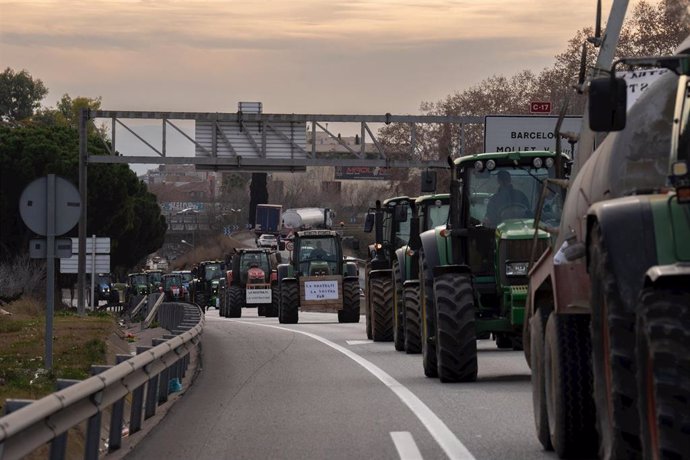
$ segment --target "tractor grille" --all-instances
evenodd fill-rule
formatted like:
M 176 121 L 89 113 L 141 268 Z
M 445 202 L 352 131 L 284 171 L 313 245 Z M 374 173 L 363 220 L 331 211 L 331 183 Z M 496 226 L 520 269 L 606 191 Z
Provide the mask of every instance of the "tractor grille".
M 527 276 L 514 276 L 506 277 L 505 262 L 529 262 L 531 256 L 533 244 L 533 240 L 531 239 L 509 240 L 501 240 L 499 251 L 499 268 L 502 285 L 506 286 L 511 285 L 527 285 Z M 545 238 L 541 238 L 537 240 L 537 249 L 535 261 L 548 248 L 549 240 Z

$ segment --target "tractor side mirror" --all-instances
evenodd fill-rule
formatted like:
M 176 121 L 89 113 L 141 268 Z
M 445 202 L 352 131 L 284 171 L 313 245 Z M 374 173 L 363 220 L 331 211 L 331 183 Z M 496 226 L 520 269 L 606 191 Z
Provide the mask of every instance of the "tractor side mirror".
M 400 222 L 407 222 L 407 216 L 408 206 L 404 204 L 397 204 L 394 209 L 394 213 L 395 221 Z
M 625 80 L 621 78 L 616 78 L 604 77 L 591 80 L 589 91 L 589 124 L 591 131 L 600 132 L 619 131 L 624 129 L 626 124 L 627 96 L 627 92 Z
M 426 170 L 421 172 L 421 193 L 435 193 L 436 189 L 436 171 L 431 171 Z
M 364 232 L 366 233 L 370 233 L 373 229 L 375 221 L 375 214 L 370 212 L 366 216 L 364 227 Z

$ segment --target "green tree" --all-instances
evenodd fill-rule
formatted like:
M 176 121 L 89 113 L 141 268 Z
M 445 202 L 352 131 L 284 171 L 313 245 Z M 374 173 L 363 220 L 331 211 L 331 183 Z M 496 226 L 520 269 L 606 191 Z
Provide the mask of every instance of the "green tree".
M 21 220 L 18 209 L 19 197 L 24 188 L 34 179 L 53 173 L 64 177 L 76 185 L 78 181 L 78 154 L 79 136 L 75 129 L 63 126 L 28 123 L 17 127 L 0 126 L 0 220 L 3 224 L 0 236 L 0 260 L 5 260 L 14 255 L 26 252 L 31 234 Z M 158 206 L 155 197 L 126 165 L 97 164 L 88 166 L 87 233 L 110 237 L 112 241 L 111 265 L 128 268 L 135 265 L 140 259 L 161 247 L 167 226 Z M 88 149 L 91 154 L 106 154 L 106 148 L 99 134 L 95 133 L 88 136 Z M 66 236 L 77 236 L 76 227 Z
M 17 73 L 12 69 L 8 67 L 0 74 L 0 119 L 10 122 L 15 122 L 24 120 L 30 118 L 40 106 L 40 101 L 44 98 L 48 91 L 40 79 L 34 79 L 28 71 L 24 70 Z

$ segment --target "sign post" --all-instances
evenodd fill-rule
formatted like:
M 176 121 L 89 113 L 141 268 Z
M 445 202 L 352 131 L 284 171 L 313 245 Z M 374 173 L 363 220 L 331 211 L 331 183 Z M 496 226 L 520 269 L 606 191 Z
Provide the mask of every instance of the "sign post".
M 56 236 L 62 235 L 71 229 L 77 223 L 81 209 L 81 202 L 78 191 L 69 181 L 50 173 L 47 177 L 39 178 L 28 185 L 21 194 L 19 205 L 21 217 L 28 228 L 37 234 L 46 236 L 46 255 L 47 269 L 46 292 L 46 316 L 44 365 L 47 370 L 52 369 L 52 350 L 53 328 L 55 279 Z

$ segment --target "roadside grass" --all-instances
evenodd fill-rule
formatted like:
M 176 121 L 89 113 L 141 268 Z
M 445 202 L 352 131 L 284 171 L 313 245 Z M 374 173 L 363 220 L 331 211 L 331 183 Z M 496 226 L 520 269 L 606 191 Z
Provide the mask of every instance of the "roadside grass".
M 43 359 L 45 348 L 45 318 L 42 300 L 24 297 L 3 307 L 13 314 L 0 316 L 0 414 L 3 414 L 5 399 L 38 399 L 55 391 L 56 379 L 84 379 L 90 376 L 90 368 L 92 364 L 107 364 L 107 339 L 117 328 L 115 318 L 108 313 L 95 313 L 82 317 L 71 311 L 62 310 L 55 313 L 53 324 L 53 368 L 51 372 L 44 371 Z

